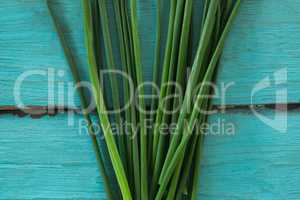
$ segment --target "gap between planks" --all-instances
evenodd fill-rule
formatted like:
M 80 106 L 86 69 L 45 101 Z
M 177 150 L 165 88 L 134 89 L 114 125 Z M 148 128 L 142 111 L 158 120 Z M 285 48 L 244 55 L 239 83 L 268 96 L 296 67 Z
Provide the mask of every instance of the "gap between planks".
M 80 113 L 80 109 L 76 109 L 67 107 L 53 106 L 26 106 L 26 108 L 21 108 L 14 106 L 0 106 L 0 115 L 9 114 L 16 115 L 20 117 L 23 117 L 29 115 L 34 119 L 49 115 L 50 116 L 54 116 L 58 114 L 72 112 L 76 113 Z M 259 110 L 268 109 L 282 111 L 288 111 L 295 110 L 299 108 L 300 108 L 300 103 L 290 103 L 286 104 L 263 104 L 241 105 L 226 105 L 222 106 L 216 105 L 213 106 L 212 109 L 217 111 L 217 113 L 224 113 L 227 111 L 233 112 L 236 111 L 243 111 L 241 110 L 248 111 L 254 109 Z

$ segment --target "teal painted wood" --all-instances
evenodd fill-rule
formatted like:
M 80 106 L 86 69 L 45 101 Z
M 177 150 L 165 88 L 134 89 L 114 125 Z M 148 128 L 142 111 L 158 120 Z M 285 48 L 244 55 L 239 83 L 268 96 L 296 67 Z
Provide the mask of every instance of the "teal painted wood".
M 0 199 L 13 199 L 52 198 L 54 194 L 56 199 L 98 199 L 104 198 L 102 184 L 97 171 L 90 142 L 88 137 L 77 137 L 77 128 L 67 127 L 66 116 L 47 117 L 37 120 L 26 118 L 21 119 L 8 115 L 0 116 L 0 141 L 4 141 L 0 148 Z M 236 126 L 236 135 L 227 137 L 210 136 L 206 139 L 199 198 L 210 200 L 221 199 L 227 200 L 244 199 L 285 199 L 298 200 L 300 196 L 298 190 L 300 181 L 298 157 L 299 151 L 298 123 L 299 111 L 289 112 L 288 134 L 283 135 L 266 126 L 251 114 L 241 111 L 211 117 L 210 122 L 217 121 L 219 117 L 228 121 L 233 121 Z M 235 79 L 236 84 L 228 90 L 226 104 L 251 104 L 249 96 L 254 85 L 268 75 L 274 84 L 274 71 L 287 67 L 288 84 L 270 87 L 255 95 L 254 104 L 274 103 L 275 90 L 287 86 L 289 94 L 287 101 L 281 98 L 279 102 L 298 102 L 299 98 L 298 66 L 299 42 L 297 36 L 299 29 L 299 11 L 300 3 L 296 0 L 288 0 L 279 3 L 273 0 L 250 1 L 245 0 L 228 40 L 219 71 L 218 82 L 228 83 Z M 0 7 L 1 16 L 0 47 L 0 105 L 15 105 L 12 94 L 13 83 L 19 75 L 26 70 L 33 69 L 45 70 L 49 67 L 65 70 L 65 76 L 55 81 L 56 90 L 54 104 L 59 105 L 57 94 L 58 83 L 66 83 L 72 80 L 51 21 L 48 14 L 43 0 L 3 1 Z M 63 0 L 53 0 L 53 4 L 58 10 L 66 29 L 79 61 L 84 67 L 81 74 L 86 78 L 80 7 L 79 1 Z M 22 96 L 28 105 L 47 105 L 47 78 L 39 76 L 33 76 L 23 85 Z M 150 71 L 146 73 L 150 78 L 151 62 L 148 52 L 153 50 L 153 36 L 146 27 L 142 32 L 145 68 Z M 154 12 L 154 4 L 144 0 L 145 6 L 138 6 L 142 10 L 148 7 Z M 146 15 L 148 27 L 152 27 L 154 13 Z M 284 74 L 278 74 L 277 82 L 284 83 Z M 39 144 L 40 140 L 44 141 L 45 145 Z M 271 115 L 269 110 L 262 112 Z
M 26 105 L 58 105 L 60 106 L 67 105 L 67 91 L 68 83 L 73 81 L 67 65 L 56 33 L 47 9 L 45 0 L 18 0 L 14 1 L 5 1 L 1 2 L 0 10 L 1 14 L 0 21 L 1 26 L 0 37 L 0 89 L 0 106 L 12 105 L 16 105 L 14 94 L 14 88 L 18 79 L 21 86 L 21 101 Z M 52 85 L 54 88 L 53 95 L 48 95 L 48 91 Z M 77 97 L 74 104 L 78 105 L 78 99 Z M 51 77 L 52 72 L 54 76 L 53 81 Z M 22 82 L 22 73 L 24 76 Z M 58 74 L 62 75 L 61 78 Z M 58 89 L 60 86 L 62 89 Z
M 8 115 L 0 115 L 0 139 L 1 143 L 0 148 L 0 200 L 17 199 L 99 199 L 106 199 L 103 183 L 98 170 L 90 138 L 86 133 L 85 128 L 80 125 L 83 119 L 78 115 L 73 116 L 74 124 L 71 127 L 68 123 L 68 114 L 60 114 L 54 117 L 45 116 L 39 119 L 32 119 L 29 117 L 20 118 L 16 116 Z
M 300 3 L 296 0 L 289 0 L 281 3 L 277 13 L 273 14 L 278 5 L 272 0 L 255 1 L 245 0 L 242 4 L 241 9 L 227 42 L 221 63 L 217 80 L 220 89 L 222 83 L 228 86 L 234 79 L 234 84 L 227 89 L 225 103 L 216 98 L 214 104 L 262 104 L 278 102 L 284 103 L 289 102 L 299 102 L 299 82 L 297 78 L 299 74 L 298 65 L 300 61 L 298 57 L 300 44 L 297 38 L 300 27 L 297 21 L 299 14 L 296 8 L 300 7 Z M 0 18 L 2 26 L 0 46 L 0 73 L 2 78 L 0 80 L 1 92 L 7 94 L 1 96 L 0 106 L 16 104 L 13 94 L 13 87 L 18 77 L 27 70 L 45 70 L 52 67 L 56 73 L 54 84 L 54 96 L 48 103 L 47 76 L 36 75 L 28 77 L 22 86 L 22 100 L 28 105 L 65 105 L 70 107 L 74 106 L 72 102 L 67 102 L 68 98 L 67 91 L 67 85 L 72 79 L 52 23 L 45 5 L 45 0 L 32 1 L 7 1 L 1 4 L 1 12 L 5 17 Z M 81 73 L 84 80 L 88 79 L 86 67 L 86 55 L 84 45 L 81 6 L 79 0 L 74 1 L 68 0 L 51 0 L 51 4 L 64 27 L 67 38 L 72 46 L 81 69 Z M 143 64 L 146 80 L 151 80 L 155 35 L 155 1 L 140 1 L 139 10 Z M 251 93 L 257 84 L 266 77 L 270 77 L 270 86 L 256 92 L 251 102 Z M 283 97 L 276 99 L 276 90 L 287 86 L 288 94 L 287 100 Z M 286 69 L 288 82 L 284 85 L 285 77 L 281 70 L 277 74 L 277 81 L 283 83 L 278 85 L 274 82 L 274 73 L 281 69 Z M 194 45 L 197 44 L 197 29 L 201 20 L 194 17 Z M 195 8 L 195 12 L 201 9 L 201 0 L 197 0 Z M 58 70 L 63 70 L 65 74 L 61 77 L 57 75 Z M 63 84 L 63 92 L 58 90 L 58 83 Z M 75 97 L 74 104 L 79 105 L 78 97 Z M 165 14 L 168 9 L 165 5 Z M 111 0 L 109 5 L 112 10 Z
M 0 10 L 4 17 L 0 18 L 1 27 L 3 31 L 0 32 L 0 76 L 1 74 L 0 84 L 3 94 L 0 103 L 1 106 L 14 105 L 18 104 L 14 96 L 14 87 L 20 75 L 26 72 L 38 73 L 37 75 L 28 76 L 22 84 L 21 91 L 21 101 L 26 105 L 33 105 L 40 106 L 51 105 L 71 107 L 80 105 L 77 96 L 68 96 L 68 92 L 72 84 L 72 77 L 64 56 L 51 18 L 47 9 L 45 0 L 34 0 L 24 1 L 19 0 L 15 1 L 7 1 L 0 6 Z M 83 80 L 88 80 L 88 76 L 86 52 L 84 45 L 84 37 L 83 30 L 81 0 L 51 0 L 49 2 L 63 26 L 66 37 L 73 50 L 79 66 Z M 146 1 L 139 4 L 140 10 L 139 17 L 144 20 L 141 28 L 143 65 L 145 72 L 145 80 L 152 80 L 152 66 L 155 40 L 155 7 L 156 9 L 155 1 Z M 119 41 L 114 37 L 113 41 L 116 55 L 117 65 L 120 65 L 119 52 L 115 49 Z M 53 70 L 55 80 L 48 83 L 49 80 L 47 75 L 53 73 L 46 70 Z M 48 93 L 49 85 L 54 87 L 54 94 L 49 97 Z M 116 36 L 116 29 L 112 22 L 113 37 Z M 112 1 L 108 1 L 110 12 L 112 14 Z M 38 75 L 43 72 L 46 75 Z M 64 88 L 59 91 L 58 87 Z M 33 70 L 42 70 L 40 71 L 31 71 Z
M 300 137 L 297 131 L 299 127 L 298 119 L 300 115 L 300 110 L 290 111 L 287 116 L 288 122 L 287 133 L 281 133 L 265 124 L 249 111 L 241 110 L 234 110 L 224 114 L 215 114 L 209 119 L 210 124 L 216 124 L 206 138 L 200 176 L 199 199 L 210 200 L 221 199 L 228 200 L 265 199 L 280 200 L 285 199 L 296 200 L 300 198 L 299 186 L 300 180 L 300 168 L 298 156 L 300 152 Z M 85 134 L 80 134 L 79 130 L 84 130 L 79 127 L 81 116 L 74 115 L 74 125 L 68 127 L 68 114 L 60 114 L 54 117 L 44 117 L 40 119 L 22 118 L 10 115 L 0 115 L 0 139 L 1 143 L 0 150 L 0 199 L 105 199 L 102 182 L 98 172 L 89 136 Z M 263 110 L 258 113 L 272 119 L 275 113 L 271 110 Z M 234 135 L 218 135 L 218 126 L 222 127 L 221 133 L 232 133 L 231 124 L 235 125 Z M 277 116 L 281 117 L 277 124 L 283 121 L 285 112 L 280 112 Z
M 42 70 L 34 73 L 45 73 L 45 75 L 38 74 L 27 77 L 21 86 L 21 100 L 26 105 L 40 106 L 53 105 L 59 106 L 74 107 L 79 105 L 79 100 L 77 96 L 73 97 L 72 85 L 72 78 L 51 19 L 47 9 L 45 0 L 29 0 L 27 1 L 17 0 L 15 1 L 7 1 L 1 4 L 0 10 L 4 17 L 0 18 L 1 27 L 3 31 L 0 32 L 0 82 L 1 92 L 6 95 L 1 96 L 0 102 L 0 106 L 17 105 L 14 95 L 14 87 L 18 78 L 24 73 L 33 70 Z M 88 80 L 88 75 L 82 20 L 82 12 L 80 0 L 50 0 L 50 5 L 63 28 L 67 39 L 73 51 L 80 69 L 83 80 Z M 156 0 L 140 1 L 138 5 L 138 10 L 142 55 L 142 62 L 146 81 L 152 80 L 152 70 L 155 42 L 156 20 Z M 195 51 L 196 45 L 198 41 L 200 27 L 202 7 L 202 0 L 196 0 L 194 8 L 193 33 L 193 47 L 191 51 Z M 120 65 L 120 61 L 119 54 L 116 47 L 118 44 L 114 23 L 112 20 L 111 24 L 112 34 L 117 64 Z M 163 9 L 164 24 L 167 24 L 168 12 L 168 5 L 164 2 Z M 48 79 L 47 75 L 53 73 L 47 69 L 50 68 L 54 72 L 54 81 Z M 109 8 L 111 14 L 112 12 L 112 1 L 107 1 Z M 54 94 L 49 96 L 48 93 L 52 89 L 48 86 L 54 87 Z M 167 26 L 162 26 L 165 32 Z M 111 15 L 110 20 L 114 17 Z M 150 91 L 151 87 L 146 90 Z M 67 93 L 71 90 L 71 94 Z
M 299 103 L 299 98 L 300 84 L 299 80 L 300 50 L 300 42 L 299 38 L 300 26 L 298 19 L 300 18 L 300 2 L 297 0 L 290 0 L 279 2 L 275 0 L 262 0 L 258 1 L 244 0 L 241 5 L 240 11 L 233 28 L 226 43 L 226 47 L 221 60 L 219 74 L 217 78 L 219 87 L 223 83 L 227 84 L 233 82 L 235 83 L 228 90 L 226 94 L 226 104 L 264 104 L 277 102 L 282 103 L 290 102 Z M 257 86 L 263 79 L 270 77 L 270 86 L 266 80 L 259 85 L 267 87 L 256 92 Z M 289 98 L 285 98 L 285 94 L 276 94 L 281 88 L 287 88 Z M 221 100 L 216 100 L 214 104 L 220 104 Z M 254 97 L 251 102 L 251 93 L 254 92 Z M 284 72 L 279 70 L 287 70 L 287 78 Z M 274 77 L 276 71 L 276 80 Z
M 287 133 L 281 133 L 270 127 L 258 119 L 252 112 L 243 110 L 232 111 L 225 114 L 215 115 L 211 116 L 210 123 L 219 123 L 218 120 L 222 120 L 228 129 L 230 123 L 235 124 L 235 135 L 211 135 L 207 136 L 205 140 L 203 158 L 201 170 L 200 185 L 199 189 L 200 191 L 199 199 L 206 200 L 214 200 L 218 199 L 227 200 L 260 200 L 264 199 L 281 200 L 283 199 L 296 200 L 300 199 L 300 193 L 299 189 L 300 179 L 300 165 L 299 161 L 300 147 L 299 122 L 300 113 L 300 109 L 288 112 L 287 118 L 288 122 Z M 275 114 L 273 110 L 263 110 L 258 113 L 269 118 L 274 118 Z M 274 121 L 277 126 L 284 121 L 286 112 L 280 112 L 276 114 L 278 121 Z M 217 128 L 215 127 L 213 133 L 216 133 Z

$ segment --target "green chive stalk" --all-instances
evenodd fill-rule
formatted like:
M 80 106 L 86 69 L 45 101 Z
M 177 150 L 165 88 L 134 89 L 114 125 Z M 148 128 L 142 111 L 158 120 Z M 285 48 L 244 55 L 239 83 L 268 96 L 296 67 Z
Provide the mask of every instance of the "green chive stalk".
M 181 157 L 185 151 L 187 145 L 191 136 L 191 132 L 190 131 L 194 128 L 197 117 L 198 119 L 199 113 L 199 109 L 204 102 L 203 98 L 202 98 L 206 92 L 205 91 L 207 90 L 207 86 L 203 84 L 200 89 L 198 93 L 196 101 L 194 105 L 193 111 L 190 118 L 187 129 L 184 129 L 184 132 L 183 137 L 177 149 L 173 155 L 173 157 L 170 162 L 163 178 L 161 186 L 157 196 L 156 199 L 157 200 L 161 199 L 163 191 L 163 190 L 167 185 L 177 165 L 180 161 Z M 224 47 L 225 39 L 227 35 L 234 19 L 238 11 L 240 4 L 240 0 L 238 0 L 227 23 L 214 54 L 212 58 L 207 71 L 203 80 L 204 83 L 206 83 L 210 80 L 211 80 L 213 75 L 223 48 Z
M 119 130 L 118 143 L 121 156 L 122 154 L 122 159 L 126 170 L 127 165 L 125 142 L 124 137 L 125 139 L 124 131 L 122 127 L 121 128 L 122 122 L 122 118 L 120 112 L 121 107 L 120 106 L 120 101 L 119 94 L 118 83 L 115 76 L 111 74 L 110 79 L 111 86 L 112 92 L 112 97 L 113 109 L 115 112 L 115 118 L 114 118 L 117 124 L 120 128 L 117 130 Z M 117 69 L 116 68 L 113 51 L 111 38 L 111 34 L 109 28 L 109 24 L 107 11 L 106 6 L 106 1 L 104 0 L 98 0 L 98 4 L 99 8 L 102 31 L 104 39 L 105 53 L 108 66 L 109 69 L 113 71 Z
M 120 51 L 122 67 L 123 72 L 127 74 L 127 66 L 129 65 L 128 61 L 128 57 L 126 53 L 127 48 L 125 46 L 125 41 L 123 33 L 124 31 L 122 25 L 121 11 L 120 4 L 119 0 L 117 0 L 113 2 L 114 6 L 115 15 L 117 26 L 118 35 L 119 39 Z M 131 184 L 133 184 L 132 177 L 133 177 L 132 152 L 132 144 L 130 139 L 132 135 L 131 131 L 130 134 L 126 133 L 127 134 L 123 136 L 126 137 L 126 155 L 127 171 L 130 185 Z M 123 105 L 125 109 L 125 114 L 126 122 L 131 122 L 130 103 L 131 105 L 130 94 L 130 85 L 124 78 L 123 82 L 124 100 Z M 133 191 L 135 190 L 130 190 Z
M 157 0 L 156 3 L 157 7 L 156 16 L 156 24 L 157 22 L 156 29 L 156 40 L 155 55 L 153 67 L 153 78 L 152 80 L 155 85 L 159 87 L 160 83 L 159 82 L 160 64 L 161 44 L 161 0 Z M 155 98 L 151 100 L 150 121 L 151 125 L 155 124 L 155 119 L 158 101 Z M 151 166 L 153 157 L 152 159 L 153 138 L 153 134 L 149 131 L 148 136 L 149 134 L 148 141 L 148 157 L 149 163 Z M 152 91 L 152 95 L 155 95 L 156 90 L 153 86 Z M 153 170 L 152 167 L 151 170 Z
M 140 134 L 140 147 L 141 179 L 141 199 L 143 200 L 147 200 L 149 197 L 148 189 L 148 185 L 147 154 L 147 138 L 146 117 L 146 112 L 145 107 L 146 109 L 145 103 L 143 97 L 138 99 L 139 107 L 139 114 L 141 131 Z M 135 65 L 137 81 L 137 86 L 141 86 L 143 82 L 143 68 L 141 60 L 141 51 L 140 46 L 138 26 L 137 15 L 137 4 L 136 0 L 130 0 L 131 22 L 131 23 L 133 42 L 134 51 Z M 144 88 L 142 87 L 140 88 L 139 89 L 139 95 L 143 96 L 144 92 Z
M 167 66 L 169 68 L 168 73 L 168 78 L 165 93 L 161 104 L 163 108 L 161 114 L 161 120 L 156 122 L 157 126 L 161 124 L 168 124 L 169 122 L 170 114 L 166 113 L 170 110 L 172 104 L 172 100 L 167 96 L 170 96 L 173 90 L 173 85 L 172 84 L 175 78 L 176 74 L 176 64 L 178 55 L 178 51 L 180 40 L 181 28 L 183 25 L 183 13 L 185 5 L 185 0 L 178 0 L 176 6 L 175 19 L 173 29 L 173 35 L 169 62 Z M 167 137 L 163 132 L 162 134 L 158 133 L 159 135 L 157 152 L 155 166 L 154 168 L 153 183 L 156 183 L 160 173 L 164 159 L 165 155 L 165 149 Z
M 180 43 L 179 48 L 179 55 L 177 67 L 176 78 L 176 83 L 183 88 L 184 84 L 184 78 L 186 74 L 186 69 L 187 59 L 188 49 L 189 39 L 191 27 L 191 22 L 192 12 L 193 0 L 187 0 L 185 6 L 183 24 Z M 173 108 L 172 123 L 176 123 L 178 119 L 178 112 L 177 110 L 180 105 L 179 103 L 180 103 L 179 99 L 174 99 L 173 106 Z M 178 90 L 174 90 L 174 96 L 179 95 L 181 94 Z M 171 137 L 172 139 L 172 134 Z
M 158 106 L 157 110 L 155 123 L 153 135 L 154 139 L 153 138 L 152 159 L 152 166 L 154 167 L 156 162 L 156 158 L 160 134 L 159 133 L 159 123 L 162 119 L 163 111 L 163 100 L 165 96 L 166 90 L 167 88 L 164 86 L 167 84 L 169 71 L 169 64 L 171 55 L 173 34 L 174 21 L 176 10 L 176 4 L 177 0 L 172 0 L 171 2 L 169 18 L 168 33 L 167 38 L 167 42 L 165 51 L 165 55 L 163 65 L 162 77 L 161 82 L 161 87 Z M 155 185 L 154 181 L 151 182 Z M 155 177 L 153 177 L 153 180 L 155 180 Z
M 192 163 L 197 142 L 199 138 L 201 138 L 202 137 L 197 134 L 201 134 L 201 130 L 194 130 L 195 133 L 193 133 L 193 139 L 190 143 L 190 148 L 187 154 L 182 156 L 177 166 L 175 171 L 175 175 L 173 176 L 168 194 L 167 199 L 170 200 L 174 199 L 176 194 L 176 198 L 176 199 L 180 200 L 181 194 L 184 191 L 188 177 L 189 176 Z M 200 125 L 206 121 L 206 115 L 202 114 L 197 120 L 200 124 Z M 208 99 L 205 99 L 205 102 L 203 108 L 201 108 L 201 111 L 206 111 L 207 109 Z M 198 148 L 202 148 L 199 145 Z M 185 163 L 184 166 L 183 165 L 182 167 L 183 163 Z
M 126 7 L 125 2 L 122 0 L 120 3 L 121 16 L 124 44 L 125 48 L 126 60 L 127 65 L 126 66 L 126 71 L 129 76 L 133 79 L 133 84 L 136 84 L 135 75 L 133 74 L 134 70 L 131 69 L 133 69 L 135 65 L 134 60 L 134 56 L 132 42 L 132 37 L 131 28 Z M 134 191 L 135 197 L 136 199 L 140 199 L 141 195 L 140 196 L 141 190 L 140 165 L 139 144 L 137 134 L 138 136 L 138 134 L 135 129 L 130 129 L 131 133 L 131 137 L 128 139 L 131 140 L 132 154 L 132 159 L 131 164 L 134 168 L 130 170 L 133 171 L 134 183 Z M 126 121 L 134 127 L 137 127 L 137 117 L 136 110 L 134 105 L 130 104 L 129 108 L 130 112 L 130 117 L 125 119 L 127 120 Z
M 120 4 L 119 0 L 115 0 L 114 3 L 115 13 L 117 24 L 119 38 L 121 58 L 123 67 L 123 72 L 124 72 L 131 77 L 130 67 L 131 65 L 131 58 L 128 41 L 128 27 L 125 20 L 126 16 L 124 9 L 124 0 Z M 140 199 L 140 170 L 139 166 L 138 141 L 136 136 L 135 138 L 136 132 L 135 134 L 133 129 L 128 130 L 131 134 L 127 135 L 127 157 L 128 161 L 129 177 L 135 180 L 130 182 L 136 186 L 130 190 L 134 192 L 136 199 Z M 130 92 L 134 89 L 129 87 L 131 86 L 126 80 L 123 82 L 124 88 L 124 104 L 129 104 L 127 109 L 126 105 L 125 109 L 126 123 L 133 124 L 136 126 L 136 118 L 135 114 L 136 114 L 135 110 L 131 104 L 132 99 L 130 99 Z
M 210 40 L 213 30 L 215 18 L 215 14 L 217 9 L 218 1 L 211 1 L 210 4 L 207 18 L 205 22 L 203 30 L 201 34 L 198 48 L 192 69 L 191 74 L 189 78 L 183 103 L 181 108 L 180 113 L 178 120 L 176 129 L 173 134 L 173 135 L 168 151 L 162 171 L 159 182 L 160 183 L 165 174 L 167 167 L 171 160 L 173 156 L 179 142 L 181 138 L 181 134 L 180 134 L 183 130 L 185 121 L 188 115 L 192 99 L 192 93 L 198 82 L 201 73 L 204 69 L 203 62 L 204 58 L 206 55 L 206 51 L 209 45 Z
M 102 158 L 101 154 L 101 150 L 100 150 L 98 141 L 97 141 L 95 129 L 93 128 L 92 121 L 89 114 L 87 109 L 88 107 L 88 102 L 83 89 L 84 88 L 80 87 L 81 80 L 78 69 L 77 63 L 75 60 L 73 53 L 66 40 L 63 32 L 59 24 L 59 23 L 53 13 L 53 11 L 50 5 L 49 6 L 49 1 L 47 0 L 47 4 L 49 12 L 51 16 L 57 32 L 66 58 L 70 68 L 73 78 L 73 80 L 80 98 L 81 105 L 82 109 L 82 113 L 87 123 L 89 134 L 92 140 L 93 148 L 99 169 L 101 175 L 104 180 L 105 191 L 107 192 L 107 196 L 109 200 L 113 200 L 113 192 L 112 190 L 110 181 L 105 168 L 103 156 Z
M 97 109 L 100 121 L 106 142 L 108 150 L 112 163 L 120 188 L 123 198 L 127 200 L 131 200 L 132 198 L 127 179 L 123 165 L 115 142 L 107 113 L 107 110 L 105 104 L 102 90 L 100 86 L 97 67 L 96 62 L 96 58 L 93 46 L 94 42 L 92 24 L 92 19 L 91 6 L 89 1 L 83 0 L 82 1 L 84 12 L 85 39 L 87 48 L 88 55 L 89 71 L 91 82 L 93 86 L 93 91 Z

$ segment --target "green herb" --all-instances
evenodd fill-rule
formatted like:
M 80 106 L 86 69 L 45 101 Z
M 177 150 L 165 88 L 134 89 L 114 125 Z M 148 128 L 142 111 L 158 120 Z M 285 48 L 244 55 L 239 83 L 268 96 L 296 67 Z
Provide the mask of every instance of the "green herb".
M 174 170 L 176 169 L 177 165 L 181 160 L 186 148 L 186 146 L 191 136 L 191 131 L 195 125 L 196 120 L 199 116 L 199 108 L 203 105 L 204 101 L 202 97 L 206 94 L 208 89 L 207 85 L 203 84 L 198 92 L 197 99 L 194 106 L 191 116 L 188 123 L 188 127 L 183 131 L 183 136 L 179 145 L 176 150 L 172 155 L 173 156 L 170 162 L 166 163 L 167 169 L 165 173 L 161 182 L 160 189 L 156 198 L 156 200 L 160 199 L 165 191 L 163 190 L 166 188 L 169 181 L 172 176 Z M 240 1 L 237 2 L 228 21 L 226 26 L 220 39 L 217 47 L 212 58 L 204 77 L 203 82 L 206 83 L 211 80 L 218 62 L 222 49 L 224 45 L 225 39 L 229 31 L 231 25 L 240 5 Z
M 153 98 L 150 104 L 144 101 L 145 90 L 143 86 L 143 65 L 140 33 L 138 27 L 144 24 L 139 23 L 137 8 L 139 1 L 135 0 L 113 0 L 113 18 L 111 18 L 106 0 L 82 0 L 84 17 L 85 39 L 88 58 L 90 80 L 93 87 L 93 95 L 110 159 L 123 200 L 159 200 L 163 199 L 172 200 L 188 199 L 193 200 L 197 199 L 199 170 L 204 134 L 195 128 L 196 123 L 205 124 L 209 115 L 199 111 L 208 111 L 211 105 L 208 96 L 212 92 L 208 84 L 214 81 L 214 77 L 226 38 L 242 0 L 205 0 L 203 6 L 202 29 L 199 36 L 199 41 L 195 58 L 192 59 L 190 47 L 192 27 L 192 23 L 194 0 L 169 0 L 170 6 L 166 40 L 165 45 L 163 43 L 162 14 L 164 10 L 162 6 L 165 1 L 157 0 L 156 24 L 156 43 L 153 66 L 153 82 L 160 87 L 159 100 Z M 108 176 L 101 154 L 101 150 L 91 125 L 92 121 L 87 110 L 87 102 L 82 89 L 78 88 L 84 115 L 87 121 L 101 175 L 104 179 L 105 188 L 109 199 L 118 200 L 117 193 L 111 186 L 112 178 Z M 115 63 L 119 52 L 122 66 L 121 70 L 129 76 L 132 81 L 122 80 L 123 87 L 119 87 L 120 82 L 114 76 L 110 75 L 110 88 L 104 87 L 107 92 L 104 93 L 98 73 L 98 67 L 102 61 L 101 50 L 105 53 L 106 62 L 109 70 L 117 70 Z M 73 55 L 57 23 L 55 23 L 68 61 L 76 84 L 80 84 L 80 79 L 77 66 Z M 117 28 L 118 50 L 117 55 L 113 47 L 111 25 L 114 18 Z M 121 107 L 125 107 L 124 112 L 116 112 L 114 118 L 110 120 L 107 110 L 105 99 L 111 100 L 113 110 L 118 111 Z M 113 121 L 120 125 L 124 122 L 132 125 L 129 129 L 120 128 L 116 139 L 111 127 Z M 168 129 L 161 133 L 160 125 L 176 125 L 175 130 Z M 137 92 L 138 98 L 132 101 L 131 92 Z M 188 72 L 188 63 L 192 63 L 190 76 L 186 79 Z M 146 122 L 150 119 L 153 128 L 146 128 Z M 183 93 L 178 90 L 179 85 Z M 155 93 L 155 88 L 150 92 Z M 132 104 L 138 102 L 138 106 Z M 198 88 L 195 95 L 195 88 Z
M 98 114 L 104 135 L 107 145 L 109 153 L 115 173 L 118 181 L 123 198 L 126 199 L 131 200 L 132 198 L 128 183 L 123 165 L 115 141 L 108 116 L 106 106 L 104 100 L 102 89 L 101 89 L 98 75 L 98 71 L 96 62 L 96 58 L 94 48 L 94 39 L 93 34 L 92 21 L 91 6 L 89 1 L 82 0 L 84 12 L 85 37 L 88 55 L 89 71 L 91 82 L 93 87 L 93 91 Z
M 148 187 L 148 181 L 147 158 L 147 131 L 145 123 L 146 121 L 146 116 L 145 111 L 146 113 L 145 107 L 146 109 L 145 103 L 143 98 L 139 98 L 138 100 L 139 108 L 140 128 L 141 126 L 140 137 L 140 153 L 141 181 L 141 198 L 142 200 L 146 200 L 149 198 Z M 138 29 L 137 12 L 137 4 L 136 0 L 130 0 L 131 20 L 132 33 L 133 41 L 134 52 L 135 64 L 135 68 L 138 86 L 141 86 L 143 82 L 143 68 L 141 60 L 141 54 L 139 33 Z M 144 94 L 144 88 L 140 87 L 138 93 L 139 91 L 139 95 L 143 96 Z
M 99 166 L 100 173 L 104 179 L 104 183 L 105 187 L 108 197 L 109 200 L 112 200 L 114 195 L 112 190 L 110 181 L 106 171 L 103 159 L 101 155 L 101 151 L 96 137 L 97 133 L 95 131 L 93 127 L 91 118 L 87 110 L 88 106 L 87 100 L 86 96 L 82 87 L 80 87 L 81 80 L 76 62 L 71 49 L 66 41 L 64 34 L 59 24 L 59 23 L 54 15 L 51 7 L 50 6 L 48 0 L 47 2 L 48 8 L 52 18 L 58 34 L 62 46 L 68 63 L 70 67 L 75 85 L 77 89 L 80 99 L 82 107 L 82 113 L 87 123 L 89 133 L 92 140 L 93 147 L 95 154 L 98 166 Z

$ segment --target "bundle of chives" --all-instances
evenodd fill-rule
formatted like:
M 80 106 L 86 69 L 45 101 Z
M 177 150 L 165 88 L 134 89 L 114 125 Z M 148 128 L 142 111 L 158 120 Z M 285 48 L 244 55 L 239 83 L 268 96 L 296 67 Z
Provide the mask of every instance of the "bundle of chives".
M 189 77 L 185 80 L 188 69 L 187 64 L 192 57 L 189 50 L 192 15 L 194 0 L 170 0 L 169 22 L 166 42 L 164 51 L 161 51 L 162 41 L 161 25 L 162 0 L 157 0 L 157 23 L 156 44 L 153 68 L 153 82 L 161 87 L 158 101 L 154 98 L 148 107 L 142 97 L 145 93 L 143 86 L 143 71 L 137 12 L 137 0 L 113 0 L 115 23 L 117 27 L 118 49 L 122 66 L 122 71 L 130 77 L 132 84 L 122 81 L 123 87 L 119 87 L 119 83 L 115 76 L 109 76 L 111 93 L 104 93 L 98 73 L 101 55 L 101 41 L 103 41 L 104 52 L 108 68 L 116 71 L 115 65 L 116 55 L 113 49 L 108 9 L 106 0 L 82 0 L 84 19 L 85 36 L 88 58 L 90 80 L 93 87 L 93 94 L 98 115 L 114 172 L 123 199 L 152 200 L 169 199 L 196 199 L 201 151 L 204 137 L 199 130 L 195 128 L 196 123 L 205 123 L 208 116 L 199 111 L 207 111 L 211 108 L 208 96 L 211 92 L 208 83 L 212 83 L 225 40 L 240 5 L 241 0 L 205 0 L 202 21 L 202 27 L 198 46 Z M 113 181 L 108 176 L 94 131 L 91 127 L 90 130 L 94 148 L 101 173 L 104 178 L 108 199 L 117 199 L 110 182 Z M 76 84 L 80 82 L 77 65 L 58 25 L 56 26 Z M 118 110 L 126 104 L 124 112 L 117 112 L 113 118 L 109 118 L 107 111 L 106 99 L 112 99 L 112 110 Z M 84 114 L 90 127 L 92 122 L 90 117 L 86 110 L 87 105 L 83 90 L 79 89 Z M 133 89 L 138 89 L 139 98 L 135 102 L 140 106 L 133 105 L 131 94 Z M 171 125 L 176 124 L 176 128 L 166 130 L 167 134 L 160 131 L 160 125 Z M 113 136 L 112 123 L 118 124 L 120 128 L 117 137 Z M 149 117 L 153 122 L 152 129 L 147 129 L 146 124 Z M 121 126 L 123 121 L 133 126 L 128 130 Z M 199 86 L 196 95 L 192 92 Z M 164 53 L 161 67 L 161 53 Z M 121 102 L 120 91 L 124 94 Z M 178 86 L 182 90 L 185 94 L 180 93 Z M 175 98 L 169 98 L 171 94 Z M 179 98 L 183 99 L 182 103 Z
M 162 198 L 172 176 L 177 169 L 181 167 L 184 157 L 184 153 L 185 151 L 198 117 L 200 121 L 205 117 L 199 114 L 199 108 L 203 108 L 205 105 L 205 99 L 202 98 L 210 91 L 206 84 L 207 83 L 212 81 L 214 72 L 221 53 L 221 51 L 224 45 L 224 41 L 234 18 L 240 5 L 240 1 L 237 1 L 227 22 L 225 27 L 217 27 L 217 29 L 221 29 L 222 33 L 221 37 L 212 35 L 212 31 L 216 22 L 221 19 L 216 19 L 216 17 L 223 17 L 222 9 L 216 9 L 218 8 L 222 8 L 228 3 L 225 1 L 210 1 L 208 7 L 208 11 L 206 16 L 197 54 L 195 59 L 190 78 L 189 78 L 184 101 L 180 114 L 174 138 L 171 142 L 165 162 L 160 181 L 160 187 L 156 198 L 157 200 Z M 194 88 L 199 81 L 203 83 L 200 88 L 197 95 L 196 101 L 194 104 L 191 114 L 187 112 L 189 104 L 189 97 L 191 94 L 192 88 Z M 215 37 L 218 39 L 217 46 L 212 50 L 213 54 L 209 61 L 209 65 L 207 66 L 203 65 L 204 57 L 208 55 L 204 53 L 207 52 L 207 48 L 214 45 L 208 43 L 208 41 L 214 41 Z M 186 118 L 188 118 L 188 123 L 187 127 L 184 127 Z M 199 78 L 204 75 L 201 81 Z M 203 73 L 200 73 L 203 69 Z
M 112 163 L 119 185 L 123 198 L 128 200 L 132 199 L 132 198 L 124 168 L 120 156 L 113 134 L 111 127 L 109 118 L 107 114 L 107 110 L 105 104 L 102 90 L 99 79 L 94 46 L 94 40 L 92 18 L 91 5 L 89 1 L 83 0 L 84 16 L 86 43 L 88 55 L 89 71 L 91 82 L 92 83 L 94 96 L 97 110 L 101 125 L 107 145 L 109 153 Z

